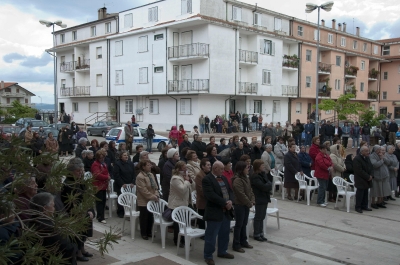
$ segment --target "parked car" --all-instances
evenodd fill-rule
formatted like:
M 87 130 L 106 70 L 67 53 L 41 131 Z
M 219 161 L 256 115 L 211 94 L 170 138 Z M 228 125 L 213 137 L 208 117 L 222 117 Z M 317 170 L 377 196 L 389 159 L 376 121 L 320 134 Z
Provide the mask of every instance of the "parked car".
M 46 138 L 44 139 L 47 139 L 48 135 L 48 133 L 52 132 L 54 137 L 55 138 L 57 139 L 58 138 L 59 130 L 58 130 L 54 128 L 50 127 L 48 128 L 44 128 L 44 130 L 46 133 Z
M 8 137 L 12 137 L 13 136 L 18 137 L 19 132 L 21 129 L 21 127 L 17 126 L 1 126 L 1 130 L 2 134 L 1 136 L 5 139 Z
M 39 120 L 31 120 L 28 122 L 28 126 L 29 124 L 32 128 L 32 131 L 38 131 L 40 127 L 46 128 L 50 128 L 49 127 L 50 124 L 45 121 Z
M 117 128 L 112 128 L 105 137 L 108 144 L 111 141 L 115 141 L 117 148 L 120 142 L 125 142 L 125 138 L 124 127 L 115 127 Z M 168 138 L 163 136 L 159 135 L 156 134 L 153 139 L 152 149 L 156 149 L 161 152 L 168 142 Z M 141 144 L 146 144 L 143 137 L 146 133 L 147 129 L 148 128 L 134 127 L 134 145 Z
M 34 120 L 36 119 L 34 118 L 21 118 L 17 120 L 13 126 L 19 126 L 25 128 L 28 124 L 29 121 Z
M 106 136 L 106 135 L 112 128 L 121 126 L 122 125 L 115 121 L 100 121 L 93 124 L 93 125 L 87 128 L 87 133 L 89 136 L 94 135 L 100 135 L 104 137 Z
M 58 123 L 54 124 L 55 123 L 49 125 L 50 128 L 54 128 L 58 130 L 59 130 L 63 127 L 67 125 L 70 126 L 70 124 L 68 123 Z

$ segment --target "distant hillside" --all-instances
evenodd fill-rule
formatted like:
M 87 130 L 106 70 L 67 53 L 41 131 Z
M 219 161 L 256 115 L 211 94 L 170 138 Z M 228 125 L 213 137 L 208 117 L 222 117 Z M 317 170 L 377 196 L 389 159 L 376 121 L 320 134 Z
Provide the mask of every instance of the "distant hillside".
M 35 102 L 35 106 L 34 108 L 41 110 L 54 110 L 55 106 L 54 108 L 54 104 L 37 103 L 36 103 Z

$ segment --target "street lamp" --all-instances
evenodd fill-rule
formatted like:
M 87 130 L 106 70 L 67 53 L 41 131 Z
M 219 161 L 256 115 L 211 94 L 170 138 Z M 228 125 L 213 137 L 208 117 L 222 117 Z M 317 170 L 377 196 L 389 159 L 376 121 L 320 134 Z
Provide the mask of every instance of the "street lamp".
M 307 13 L 311 13 L 315 10 L 317 9 L 318 10 L 317 37 L 317 53 L 316 74 L 316 100 L 315 131 L 315 136 L 319 136 L 319 111 L 318 107 L 319 101 L 318 81 L 319 81 L 318 75 L 319 65 L 319 55 L 320 35 L 320 9 L 322 9 L 328 12 L 332 10 L 332 6 L 334 5 L 334 1 L 329 1 L 319 6 L 315 4 L 311 3 L 307 3 L 306 6 L 305 12 Z
M 42 105 L 42 97 L 41 96 L 37 96 L 41 99 L 41 105 Z M 41 107 L 42 107 L 42 106 L 41 106 Z
M 55 117 L 59 116 L 58 115 L 58 106 L 57 87 L 57 75 L 56 60 L 55 51 L 53 51 L 53 55 L 54 75 L 54 91 Z M 62 28 L 66 28 L 68 26 L 65 24 L 63 24 L 61 20 L 58 20 L 54 22 L 52 22 L 45 20 L 39 20 L 39 23 L 46 26 L 47 27 L 52 27 L 53 41 L 53 50 L 55 46 L 55 39 L 54 30 L 54 26 L 56 25 Z

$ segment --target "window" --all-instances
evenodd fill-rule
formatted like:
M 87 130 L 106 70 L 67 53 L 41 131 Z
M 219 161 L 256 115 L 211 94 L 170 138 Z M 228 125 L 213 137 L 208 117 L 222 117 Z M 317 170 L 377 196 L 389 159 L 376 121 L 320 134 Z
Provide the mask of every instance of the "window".
M 336 79 L 335 82 L 335 90 L 340 90 L 341 88 L 341 80 L 340 79 Z
M 366 52 L 367 50 L 367 43 L 363 43 L 363 52 Z
M 192 0 L 181 0 L 181 12 L 182 16 L 183 14 L 192 13 Z
M 388 45 L 387 45 L 383 46 L 382 56 L 383 55 L 390 55 L 390 46 Z
M 16 90 L 16 93 L 20 93 L 20 91 L 18 87 Z
M 332 111 L 331 110 L 327 110 L 326 112 L 325 110 L 325 114 L 329 115 L 329 113 L 330 115 Z
M 148 68 L 146 67 L 141 67 L 143 68 L 139 68 L 139 84 L 143 84 L 148 83 Z
M 328 43 L 331 43 L 332 45 L 333 41 L 333 34 L 329 33 L 328 34 Z
M 111 33 L 111 22 L 107 22 L 109 23 L 105 23 L 105 33 Z
M 61 87 L 64 88 L 66 87 L 66 79 L 61 79 Z
M 298 26 L 298 36 L 303 36 L 303 27 L 302 26 Z
M 98 102 L 89 102 L 89 113 L 94 113 L 98 112 Z
M 360 92 L 364 92 L 364 86 L 365 86 L 363 81 L 362 83 L 361 81 L 360 86 Z
M 130 14 L 126 14 L 124 17 L 124 28 L 131 28 L 133 25 L 133 15 L 131 12 Z
M 77 31 L 72 31 L 72 39 L 73 41 L 77 40 Z
M 65 34 L 60 34 L 60 43 L 64 43 L 65 41 Z
M 29 101 L 26 97 L 25 99 L 25 102 L 26 104 L 30 102 Z
M 262 113 L 262 101 L 260 100 L 254 100 L 254 113 Z
M 301 114 L 302 104 L 301 102 L 296 102 L 296 114 Z
M 310 50 L 306 50 L 306 61 L 311 61 L 312 57 L 312 51 Z
M 180 98 L 180 114 L 183 115 L 191 115 L 191 99 L 186 99 L 182 98 L 181 100 Z
M 341 56 L 336 56 L 336 66 L 341 66 Z
M 140 36 L 138 42 L 139 42 L 138 45 L 138 52 L 147 52 L 148 50 L 148 37 L 146 36 Z
M 311 88 L 311 76 L 306 76 L 306 86 L 307 88 Z
M 341 46 L 345 47 L 346 45 L 346 38 L 345 37 L 341 37 Z
M 102 87 L 103 86 L 102 79 L 102 74 L 97 74 L 96 77 L 96 86 L 98 87 Z
M 261 14 L 259 13 L 254 13 L 254 22 L 253 20 L 254 25 L 262 26 L 261 25 Z
M 125 113 L 133 113 L 133 101 L 132 99 L 129 99 L 125 100 Z
M 78 112 L 79 108 L 78 107 L 78 103 L 77 102 L 73 102 L 72 105 L 72 111 L 74 112 Z
M 94 27 L 91 27 L 91 34 L 92 38 L 94 36 L 96 36 L 96 26 L 92 26 Z
M 102 47 L 97 47 L 96 50 L 96 57 L 97 59 L 101 59 L 102 57 Z
M 357 49 L 358 45 L 357 41 L 355 39 L 353 42 L 353 49 Z
M 260 53 L 262 54 L 275 55 L 275 43 L 269 40 L 261 40 L 260 49 Z
M 317 34 L 318 36 L 319 35 L 318 38 L 319 41 L 320 39 L 320 31 L 319 34 L 318 33 L 318 32 L 317 28 L 315 31 L 314 29 L 314 40 L 317 40 Z
M 123 70 L 116 70 L 115 73 L 115 84 L 118 85 L 122 85 L 123 83 Z
M 400 84 L 398 87 L 398 94 L 400 94 Z
M 361 63 L 361 70 L 365 70 L 365 61 L 362 60 Z
M 374 53 L 373 51 L 374 54 L 378 54 L 378 46 L 376 45 L 374 45 L 374 51 L 373 49 Z
M 119 41 L 115 41 L 115 56 L 122 56 L 123 54 L 123 41 L 121 40 Z
M 262 84 L 265 85 L 271 85 L 271 71 L 269 70 L 263 70 L 262 79 Z
M 7 98 L 6 101 L 7 104 L 10 104 L 11 103 L 11 99 L 9 98 Z
M 380 107 L 380 114 L 382 114 L 386 116 L 387 114 L 387 107 Z
M 162 73 L 163 71 L 163 67 L 161 66 L 159 67 L 154 67 L 154 73 Z
M 274 21 L 274 30 L 277 31 L 282 31 L 282 19 L 278 18 L 275 18 Z
M 155 7 L 149 8 L 148 11 L 148 22 L 157 22 L 158 20 L 158 8 L 157 6 Z
M 383 92 L 382 93 L 382 99 L 386 100 L 387 98 L 387 92 L 385 91 Z
M 383 80 L 388 80 L 388 72 L 384 72 L 383 75 Z
M 157 99 L 150 99 L 149 102 L 149 114 L 159 114 L 159 103 Z
M 233 6 L 232 9 L 232 20 L 241 21 L 241 19 L 242 11 L 240 7 Z
M 156 34 L 155 36 L 154 34 L 154 39 L 155 41 L 160 40 L 164 39 L 163 38 L 163 34 Z

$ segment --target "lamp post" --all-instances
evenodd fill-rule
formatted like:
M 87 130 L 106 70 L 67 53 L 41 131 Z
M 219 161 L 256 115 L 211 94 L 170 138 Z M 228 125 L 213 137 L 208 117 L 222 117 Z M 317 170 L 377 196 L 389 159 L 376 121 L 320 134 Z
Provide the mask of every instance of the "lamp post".
M 42 97 L 41 96 L 37 96 L 41 99 L 41 106 L 42 104 Z
M 55 117 L 58 117 L 58 107 L 57 80 L 57 73 L 56 60 L 55 51 L 53 50 L 53 55 L 54 75 L 54 105 Z M 52 22 L 45 20 L 39 20 L 39 23 L 46 26 L 47 27 L 52 27 L 53 41 L 53 48 L 54 50 L 55 44 L 55 39 L 54 30 L 54 26 L 56 25 L 62 28 L 66 28 L 68 26 L 65 24 L 63 24 L 61 20 L 58 20 L 54 22 Z
M 317 9 L 318 11 L 317 34 L 317 53 L 316 74 L 316 101 L 315 130 L 315 136 L 319 136 L 319 111 L 318 107 L 319 101 L 318 81 L 319 81 L 318 75 L 319 65 L 319 55 L 320 35 L 320 9 L 322 9 L 328 12 L 331 11 L 332 7 L 335 3 L 333 1 L 329 1 L 319 6 L 312 3 L 307 3 L 306 6 L 306 13 L 311 13 L 315 10 Z

